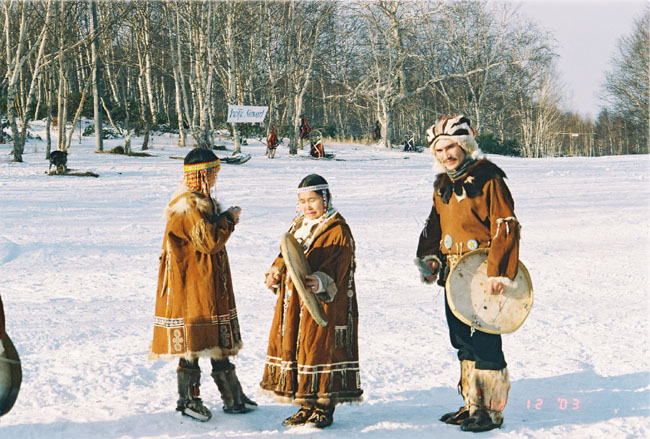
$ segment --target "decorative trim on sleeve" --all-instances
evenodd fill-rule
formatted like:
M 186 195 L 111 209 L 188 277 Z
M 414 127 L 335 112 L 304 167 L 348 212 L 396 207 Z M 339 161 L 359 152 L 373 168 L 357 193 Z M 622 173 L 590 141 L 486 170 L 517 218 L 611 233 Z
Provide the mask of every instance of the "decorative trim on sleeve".
M 496 221 L 497 226 L 497 230 L 493 239 L 496 239 L 499 234 L 501 227 L 502 224 L 505 223 L 506 230 L 506 234 L 510 234 L 510 222 L 516 223 L 517 227 L 521 228 L 521 226 L 517 218 L 513 216 L 509 217 L 503 218 L 498 218 Z
M 205 242 L 208 235 L 206 224 L 204 219 L 199 219 L 192 228 L 190 236 L 192 242 L 197 249 L 202 252 L 206 253 Z
M 278 267 L 274 265 L 265 273 L 265 277 L 269 275 L 270 274 L 276 276 L 280 276 L 280 271 Z
M 515 281 L 510 279 L 510 278 L 502 276 L 498 276 L 500 277 L 490 277 L 488 278 L 488 282 L 492 281 L 493 280 L 500 282 L 504 284 L 504 286 L 511 288 L 516 288 L 519 284 Z
M 318 288 L 315 292 L 322 301 L 326 302 L 331 302 L 336 294 L 337 290 L 336 285 L 334 281 L 330 276 L 322 272 L 318 271 L 311 274 L 317 278 L 319 284 Z

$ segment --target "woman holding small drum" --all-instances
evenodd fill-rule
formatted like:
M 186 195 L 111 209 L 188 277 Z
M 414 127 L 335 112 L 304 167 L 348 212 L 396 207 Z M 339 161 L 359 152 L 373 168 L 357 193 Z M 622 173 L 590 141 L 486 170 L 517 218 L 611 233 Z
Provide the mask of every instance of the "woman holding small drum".
M 300 245 L 312 272 L 302 280 L 301 288 L 310 291 L 320 300 L 327 323 L 322 327 L 301 300 L 282 254 L 276 258 L 266 275 L 265 284 L 278 295 L 261 386 L 262 390 L 272 394 L 277 400 L 301 405 L 297 413 L 283 421 L 284 426 L 306 425 L 321 428 L 332 425 L 335 406 L 340 403 L 362 401 L 361 395 L 358 354 L 358 312 L 354 277 L 355 265 L 353 236 L 345 220 L 332 205 L 332 197 L 327 181 L 318 174 L 310 174 L 299 183 L 298 194 L 299 212 L 288 231 Z

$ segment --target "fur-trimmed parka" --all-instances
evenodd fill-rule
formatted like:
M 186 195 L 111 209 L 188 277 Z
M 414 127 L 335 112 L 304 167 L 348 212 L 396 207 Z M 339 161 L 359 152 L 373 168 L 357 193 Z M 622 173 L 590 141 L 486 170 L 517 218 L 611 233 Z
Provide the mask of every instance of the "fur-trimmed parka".
M 234 230 L 234 218 L 228 213 L 220 213 L 211 198 L 195 192 L 191 192 L 185 185 L 181 185 L 165 210 L 166 227 L 160 260 L 153 337 L 149 355 L 151 359 L 178 357 L 189 359 L 208 357 L 221 360 L 238 353 L 242 344 L 228 259 L 225 244 Z
M 277 257 L 269 272 L 280 275 L 280 286 L 271 329 L 261 389 L 268 392 L 280 401 L 304 405 L 332 405 L 345 402 L 361 401 L 361 394 L 358 349 L 358 314 L 354 274 L 354 241 L 349 227 L 341 215 L 336 212 L 321 225 L 315 225 L 306 244 L 305 254 L 314 275 L 325 280 L 324 289 L 328 291 L 323 307 L 329 323 L 324 327 L 319 326 L 303 306 L 288 274 L 282 256 Z M 303 217 L 292 228 L 292 233 L 301 228 Z
M 489 248 L 487 271 L 489 277 L 499 278 L 505 284 L 517 274 L 519 243 L 519 224 L 514 213 L 514 201 L 504 180 L 505 174 L 499 167 L 486 159 L 481 159 L 469 167 L 466 173 L 454 181 L 445 173 L 438 173 L 434 185 L 433 205 L 425 226 L 421 233 L 417 253 L 418 258 L 432 257 L 440 262 L 450 255 L 461 255 L 478 248 Z

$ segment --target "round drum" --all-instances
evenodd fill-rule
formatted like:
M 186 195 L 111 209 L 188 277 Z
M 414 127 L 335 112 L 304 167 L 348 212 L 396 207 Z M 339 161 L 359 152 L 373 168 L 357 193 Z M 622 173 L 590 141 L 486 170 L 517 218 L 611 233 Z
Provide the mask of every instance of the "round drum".
M 292 234 L 287 232 L 283 236 L 281 242 L 281 252 L 290 277 L 294 286 L 298 293 L 302 302 L 318 325 L 323 326 L 327 326 L 328 321 L 321 302 L 309 289 L 307 289 L 304 283 L 305 276 L 310 275 L 312 272 L 301 246 Z
M 523 263 L 519 261 L 517 274 L 514 280 L 514 286 L 506 286 L 502 294 L 493 295 L 488 292 L 487 259 L 489 249 L 483 248 L 464 254 L 452 269 L 446 281 L 446 293 L 449 306 L 454 315 L 464 323 L 480 331 L 493 334 L 501 334 L 514 332 L 521 326 L 529 314 L 533 304 L 533 288 L 529 273 Z

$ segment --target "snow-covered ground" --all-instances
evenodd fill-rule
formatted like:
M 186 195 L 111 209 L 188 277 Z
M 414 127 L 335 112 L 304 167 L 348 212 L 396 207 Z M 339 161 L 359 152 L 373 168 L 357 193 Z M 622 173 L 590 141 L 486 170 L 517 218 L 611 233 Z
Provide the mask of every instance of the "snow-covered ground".
M 217 186 L 221 204 L 242 206 L 242 219 L 228 245 L 245 348 L 234 361 L 246 392 L 258 400 L 260 408 L 247 416 L 223 414 L 218 391 L 209 376 L 209 361 L 203 360 L 202 396 L 215 415 L 207 424 L 191 421 L 174 411 L 176 398 L 175 362 L 146 360 L 151 336 L 158 263 L 164 223 L 160 215 L 182 176 L 182 162 L 168 157 L 185 155 L 190 149 L 175 147 L 176 137 L 154 136 L 150 158 L 93 153 L 93 138 L 73 139 L 68 167 L 100 174 L 99 178 L 46 176 L 45 141 L 29 140 L 22 163 L 10 163 L 10 145 L 0 145 L 0 293 L 6 308 L 7 328 L 21 356 L 25 380 L 13 411 L 0 419 L 0 439 L 175 438 L 434 438 L 456 438 L 472 436 L 436 420 L 441 414 L 462 405 L 455 388 L 460 367 L 448 340 L 441 289 L 421 284 L 413 260 L 419 232 L 430 208 L 433 178 L 430 155 L 390 152 L 363 145 L 326 145 L 338 160 L 321 161 L 289 156 L 283 146 L 273 161 L 264 157 L 264 145 L 252 139 L 242 150 L 254 156 L 246 165 L 222 165 Z M 513 383 L 502 429 L 482 434 L 482 438 L 644 438 L 650 436 L 649 274 L 650 254 L 650 158 L 646 156 L 529 159 L 492 157 L 506 172 L 522 228 L 521 259 L 529 269 L 535 288 L 535 305 L 526 323 L 517 332 L 504 336 L 504 348 Z M 279 240 L 294 215 L 297 183 L 310 172 L 327 177 L 337 206 L 351 226 L 357 245 L 361 375 L 365 402 L 337 408 L 334 425 L 322 431 L 307 428 L 287 429 L 279 424 L 296 409 L 257 394 L 276 296 L 264 289 L 263 274 L 279 250 Z M 105 150 L 122 143 L 117 139 L 105 141 Z M 43 124 L 33 123 L 30 131 L 38 134 Z M 138 151 L 141 139 L 135 139 L 134 150 Z

